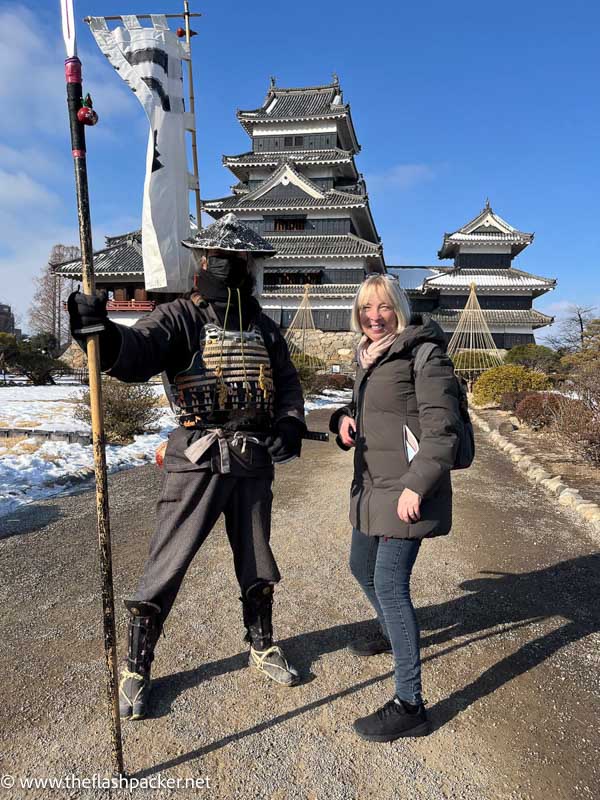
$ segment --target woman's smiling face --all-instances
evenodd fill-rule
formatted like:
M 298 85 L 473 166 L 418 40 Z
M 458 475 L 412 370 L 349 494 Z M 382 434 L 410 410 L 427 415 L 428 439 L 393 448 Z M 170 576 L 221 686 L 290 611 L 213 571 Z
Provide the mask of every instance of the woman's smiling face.
M 397 332 L 398 320 L 390 301 L 384 293 L 377 287 L 370 294 L 360 308 L 359 313 L 359 317 L 362 331 L 371 341 L 376 341 L 389 334 Z

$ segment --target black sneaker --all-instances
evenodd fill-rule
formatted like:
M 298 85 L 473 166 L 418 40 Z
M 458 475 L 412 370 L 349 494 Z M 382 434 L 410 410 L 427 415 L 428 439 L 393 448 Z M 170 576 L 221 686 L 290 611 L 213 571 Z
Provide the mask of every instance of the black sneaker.
M 372 714 L 354 721 L 354 728 L 359 737 L 368 741 L 385 742 L 390 742 L 402 737 L 426 736 L 429 732 L 429 725 L 423 703 L 413 706 L 401 700 L 394 698 Z
M 383 634 L 379 634 L 374 638 L 366 639 L 359 639 L 350 643 L 347 648 L 349 652 L 353 655 L 361 657 L 368 657 L 383 653 L 391 653 L 392 649 L 391 642 Z

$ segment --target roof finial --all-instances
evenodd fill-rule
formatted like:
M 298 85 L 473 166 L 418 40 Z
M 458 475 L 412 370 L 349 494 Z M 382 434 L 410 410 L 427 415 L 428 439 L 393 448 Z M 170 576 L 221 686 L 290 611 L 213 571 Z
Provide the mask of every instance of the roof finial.
M 332 75 L 333 83 L 334 87 L 338 88 L 339 90 L 339 78 L 337 74 L 338 73 L 333 72 Z
M 485 208 L 484 210 L 492 211 L 491 207 L 489 198 L 490 197 L 486 198 Z
M 276 85 L 276 77 L 274 76 L 270 76 L 270 89 L 274 89 Z

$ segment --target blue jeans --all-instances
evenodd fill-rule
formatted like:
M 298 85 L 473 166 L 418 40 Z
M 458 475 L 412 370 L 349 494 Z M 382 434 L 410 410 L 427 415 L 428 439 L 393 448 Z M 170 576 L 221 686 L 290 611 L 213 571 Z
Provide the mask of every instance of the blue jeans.
M 420 633 L 414 608 L 410 595 L 410 577 L 421 543 L 418 539 L 398 539 L 370 536 L 353 529 L 349 568 L 375 610 L 383 632 L 391 642 L 395 663 L 396 694 L 401 699 L 412 704 L 421 703 L 421 680 Z

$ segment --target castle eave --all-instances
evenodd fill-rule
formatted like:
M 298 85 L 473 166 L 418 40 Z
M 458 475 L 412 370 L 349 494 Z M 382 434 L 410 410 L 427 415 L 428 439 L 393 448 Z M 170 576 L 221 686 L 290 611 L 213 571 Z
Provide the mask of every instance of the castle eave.
M 553 317 L 544 314 L 534 309 L 504 310 L 497 310 L 483 309 L 482 312 L 485 320 L 488 326 L 496 326 L 500 325 L 517 327 L 526 326 L 531 326 L 533 330 L 539 328 L 549 325 L 554 321 Z M 436 321 L 441 324 L 456 325 L 464 309 L 440 309 L 430 313 L 430 316 Z

